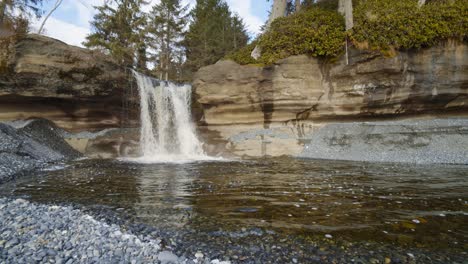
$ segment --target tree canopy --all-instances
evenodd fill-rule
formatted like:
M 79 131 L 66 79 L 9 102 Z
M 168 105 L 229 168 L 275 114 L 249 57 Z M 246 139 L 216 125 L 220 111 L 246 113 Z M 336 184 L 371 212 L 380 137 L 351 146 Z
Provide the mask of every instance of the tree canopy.
M 39 17 L 42 15 L 42 11 L 41 6 L 44 0 L 0 0 L 0 31 L 3 31 L 7 29 L 16 32 L 23 33 L 28 31 L 29 21 L 28 17 L 32 15 Z M 19 14 L 15 15 L 14 10 L 19 11 Z
M 182 68 L 181 61 L 184 55 L 181 46 L 184 31 L 187 25 L 187 7 L 183 7 L 180 0 L 161 0 L 161 2 L 153 7 L 149 15 L 149 21 L 147 31 L 149 35 L 150 43 L 149 45 L 153 51 L 151 59 L 155 64 L 154 72 L 158 75 L 160 79 L 182 80 Z
M 231 12 L 226 2 L 222 0 L 197 0 L 195 7 L 189 11 L 187 7 L 182 6 L 180 0 L 162 0 L 157 4 L 153 6 L 150 12 L 146 13 L 140 8 L 148 2 L 141 0 L 112 0 L 97 8 L 98 12 L 92 22 L 93 32 L 87 38 L 84 44 L 87 47 L 101 50 L 117 59 L 123 65 L 147 72 L 146 66 L 151 66 L 153 75 L 162 79 L 181 80 L 189 80 L 193 72 L 204 66 L 214 63 L 228 54 L 245 46 L 249 39 L 247 31 L 242 20 L 238 15 Z
M 195 71 L 204 66 L 214 63 L 229 53 L 245 46 L 249 39 L 245 26 L 241 18 L 236 14 L 231 13 L 226 2 L 218 0 L 197 0 L 195 8 L 191 12 L 191 23 L 188 31 L 185 37 L 184 43 L 187 59 L 186 65 L 190 70 Z
M 96 7 L 98 11 L 91 24 L 94 32 L 88 36 L 83 44 L 87 47 L 100 49 L 108 53 L 118 60 L 123 66 L 134 67 L 136 62 L 137 51 L 142 52 L 140 49 L 144 42 L 144 31 L 147 21 L 147 15 L 141 11 L 141 7 L 148 3 L 143 0 L 113 0 L 105 3 L 103 6 Z

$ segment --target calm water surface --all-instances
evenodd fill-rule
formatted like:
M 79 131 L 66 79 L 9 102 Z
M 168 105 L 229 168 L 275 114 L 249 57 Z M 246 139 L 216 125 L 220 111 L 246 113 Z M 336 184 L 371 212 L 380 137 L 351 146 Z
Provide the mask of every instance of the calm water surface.
M 405 164 L 380 164 L 328 161 L 316 161 L 297 159 L 282 158 L 245 161 L 192 163 L 188 164 L 138 164 L 119 161 L 91 160 L 77 161 L 60 170 L 42 172 L 37 175 L 0 186 L 0 195 L 27 197 L 33 201 L 81 204 L 87 206 L 102 205 L 131 216 L 143 223 L 169 230 L 188 230 L 196 234 L 215 232 L 238 232 L 253 230 L 305 237 L 331 237 L 351 241 L 367 241 L 407 246 L 440 249 L 448 248 L 463 251 L 468 250 L 468 166 L 449 166 L 441 165 L 421 166 Z

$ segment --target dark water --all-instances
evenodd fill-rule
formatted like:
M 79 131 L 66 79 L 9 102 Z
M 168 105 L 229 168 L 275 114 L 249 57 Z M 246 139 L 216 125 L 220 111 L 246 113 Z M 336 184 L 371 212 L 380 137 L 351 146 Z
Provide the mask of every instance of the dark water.
M 60 170 L 44 172 L 0 186 L 0 195 L 28 197 L 32 201 L 80 204 L 86 206 L 105 205 L 117 212 L 131 216 L 137 221 L 166 230 L 190 233 L 193 239 L 208 234 L 221 237 L 248 232 L 261 234 L 276 234 L 280 237 L 298 237 L 306 239 L 319 239 L 392 245 L 396 247 L 426 248 L 432 251 L 454 250 L 462 254 L 468 250 L 468 166 L 448 166 L 442 165 L 420 166 L 404 164 L 379 164 L 305 160 L 284 158 L 260 160 L 227 162 L 209 162 L 185 164 L 158 164 L 148 165 L 127 163 L 118 161 L 90 160 L 75 162 Z M 219 243 L 229 243 L 220 238 Z

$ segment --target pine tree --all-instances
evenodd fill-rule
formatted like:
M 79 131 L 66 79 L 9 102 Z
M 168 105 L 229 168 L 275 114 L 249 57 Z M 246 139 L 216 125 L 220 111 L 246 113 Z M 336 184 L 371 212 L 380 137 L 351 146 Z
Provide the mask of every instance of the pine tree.
M 136 63 L 140 70 L 146 70 L 145 60 L 142 56 L 146 56 L 145 45 L 144 30 L 146 23 L 146 16 L 141 10 L 141 6 L 147 4 L 145 0 L 113 0 L 105 3 L 103 6 L 96 7 L 99 13 L 94 16 L 94 20 L 91 24 L 94 32 L 86 38 L 84 45 L 89 48 L 95 48 L 100 49 L 112 55 L 121 65 L 129 67 L 134 67 Z
M 238 16 L 240 15 L 235 14 L 232 18 L 231 23 L 231 27 L 232 34 L 229 36 L 232 36 L 232 46 L 228 49 L 227 53 L 233 50 L 238 50 L 238 49 L 243 47 L 248 43 L 249 39 L 245 24 L 244 24 L 243 20 Z
M 191 23 L 185 38 L 184 43 L 187 59 L 185 64 L 188 69 L 193 72 L 204 66 L 214 63 L 226 55 L 237 49 L 241 48 L 247 44 L 249 38 L 245 26 L 240 17 L 231 13 L 228 6 L 224 1 L 218 0 L 197 0 L 196 6 L 191 12 Z
M 180 0 L 161 0 L 161 2 L 153 7 L 149 15 L 149 22 L 147 30 L 151 41 L 151 48 L 156 51 L 152 59 L 156 62 L 155 70 L 160 79 L 180 80 L 181 78 L 180 60 L 183 51 L 180 46 L 183 36 L 184 30 L 187 24 L 187 7 L 183 7 Z
M 40 8 L 41 3 L 42 5 L 43 0 L 1 0 L 0 3 L 0 25 L 3 25 L 6 21 L 6 19 L 13 16 L 12 11 L 15 9 L 19 10 L 22 13 L 26 13 L 30 14 L 31 13 L 37 16 L 38 17 L 42 14 L 42 10 Z
M 0 0 L 0 32 L 6 30 L 4 31 L 14 30 L 15 32 L 22 31 L 26 32 L 28 29 L 30 16 L 35 15 L 38 19 L 42 14 L 42 9 L 40 8 L 43 0 Z M 19 11 L 19 15 L 15 15 L 14 10 Z

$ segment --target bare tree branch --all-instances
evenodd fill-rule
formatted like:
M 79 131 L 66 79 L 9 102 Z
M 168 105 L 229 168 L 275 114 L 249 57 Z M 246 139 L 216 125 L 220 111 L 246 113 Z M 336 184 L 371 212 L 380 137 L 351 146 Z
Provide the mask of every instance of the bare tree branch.
M 39 29 L 38 34 L 41 34 L 43 30 L 45 24 L 48 19 L 55 10 L 60 6 L 63 1 L 64 0 L 57 0 L 53 8 L 52 8 L 44 19 Z

